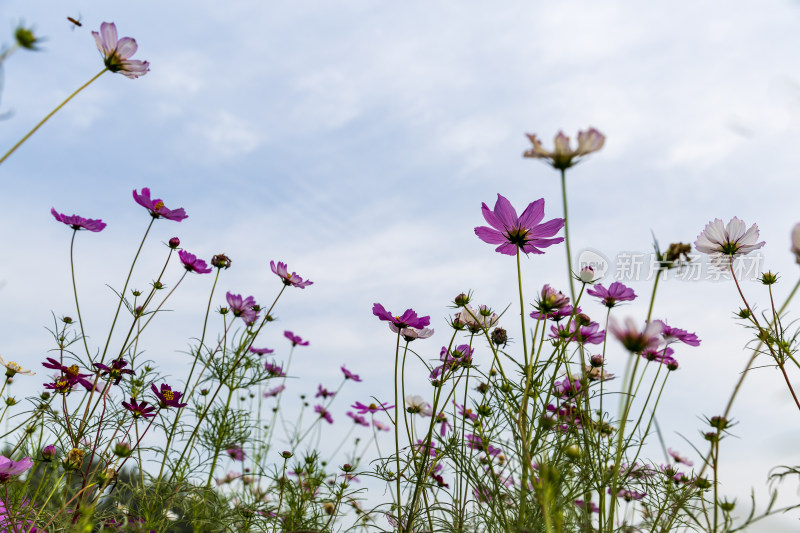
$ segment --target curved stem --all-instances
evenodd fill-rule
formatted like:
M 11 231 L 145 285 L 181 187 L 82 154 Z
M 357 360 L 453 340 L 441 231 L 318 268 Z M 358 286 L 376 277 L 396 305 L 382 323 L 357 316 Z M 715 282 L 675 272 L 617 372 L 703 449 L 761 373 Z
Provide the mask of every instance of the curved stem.
M 71 94 L 60 104 L 47 115 L 29 132 L 12 147 L 0 160 L 0 165 L 13 153 L 45 123 L 57 112 L 79 93 L 87 87 L 108 70 L 105 68 Z

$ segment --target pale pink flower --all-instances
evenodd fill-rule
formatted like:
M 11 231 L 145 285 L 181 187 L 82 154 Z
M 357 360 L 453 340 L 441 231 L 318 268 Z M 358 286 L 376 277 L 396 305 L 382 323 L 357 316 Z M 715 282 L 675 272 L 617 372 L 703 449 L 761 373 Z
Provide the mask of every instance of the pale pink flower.
M 128 37 L 118 38 L 116 26 L 112 23 L 102 22 L 99 33 L 92 31 L 98 49 L 104 57 L 104 63 L 107 69 L 112 72 L 118 72 L 129 78 L 134 79 L 145 74 L 149 71 L 149 62 L 129 59 L 139 49 L 135 39 Z
M 716 219 L 708 223 L 695 242 L 695 247 L 699 252 L 710 254 L 718 259 L 722 256 L 731 256 L 744 255 L 765 246 L 765 241 L 758 242 L 759 232 L 757 224 L 753 224 L 749 229 L 743 221 L 734 216 L 726 226 L 721 219 Z
M 573 150 L 570 145 L 570 138 L 561 131 L 554 138 L 554 149 L 550 151 L 546 150 L 535 134 L 526 134 L 534 146 L 522 154 L 525 157 L 547 160 L 554 168 L 564 170 L 574 165 L 583 157 L 591 153 L 598 151 L 603 147 L 606 137 L 593 127 L 588 130 L 579 132 L 577 148 Z

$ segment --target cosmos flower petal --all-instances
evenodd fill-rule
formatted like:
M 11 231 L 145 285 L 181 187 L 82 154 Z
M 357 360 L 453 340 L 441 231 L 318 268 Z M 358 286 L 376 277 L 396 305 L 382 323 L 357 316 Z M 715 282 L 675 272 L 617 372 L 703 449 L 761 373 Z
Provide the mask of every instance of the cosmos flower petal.
M 506 238 L 503 234 L 496 230 L 483 226 L 474 228 L 474 230 L 476 235 L 482 240 L 487 243 L 492 244 L 500 244 L 506 242 Z
M 528 206 L 519 218 L 520 225 L 527 227 L 531 227 L 537 225 L 544 217 L 544 199 L 542 198 L 528 205 Z
M 137 50 L 138 46 L 134 38 L 128 37 L 124 37 L 119 40 L 116 47 L 117 53 L 121 59 L 126 60 L 132 56 Z

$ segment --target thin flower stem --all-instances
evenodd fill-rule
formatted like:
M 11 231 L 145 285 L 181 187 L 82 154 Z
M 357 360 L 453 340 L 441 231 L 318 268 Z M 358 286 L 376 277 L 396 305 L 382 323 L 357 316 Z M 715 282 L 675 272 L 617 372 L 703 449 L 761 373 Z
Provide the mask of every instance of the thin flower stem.
M 566 169 L 560 169 L 563 210 L 564 212 L 564 220 L 565 240 L 567 259 L 568 277 L 570 288 L 570 293 L 573 303 L 575 300 L 575 295 L 573 283 L 572 260 L 568 223 L 568 208 L 566 188 Z
M 74 262 L 74 244 L 76 235 L 78 231 L 76 228 L 73 232 L 72 238 L 70 244 L 70 262 L 71 272 L 73 291 L 81 334 L 82 339 L 84 344 L 87 356 L 91 363 L 91 355 L 89 350 L 80 309 L 76 285 Z
M 400 344 L 401 330 L 399 327 L 396 339 L 395 371 L 394 382 L 394 394 L 395 404 L 394 408 L 395 414 L 395 429 L 394 433 L 395 439 L 396 465 L 396 470 L 395 474 L 396 482 L 396 488 L 397 520 L 399 533 L 404 533 L 404 529 L 402 524 L 401 517 L 402 512 L 401 505 L 402 499 L 400 481 L 400 456 L 399 433 L 399 411 L 398 406 L 399 402 L 398 389 L 398 378 L 400 350 L 399 351 Z
M 47 115 L 29 132 L 12 147 L 0 160 L 0 165 L 25 142 L 30 137 L 56 113 L 63 107 L 73 98 L 97 79 L 109 69 L 105 68 L 71 94 L 60 104 Z

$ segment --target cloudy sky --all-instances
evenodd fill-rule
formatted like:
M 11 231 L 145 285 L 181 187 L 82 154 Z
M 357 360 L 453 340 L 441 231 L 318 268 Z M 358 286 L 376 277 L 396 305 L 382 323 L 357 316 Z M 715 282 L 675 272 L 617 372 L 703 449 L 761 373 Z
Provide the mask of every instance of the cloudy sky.
M 55 315 L 73 314 L 68 259 L 69 231 L 51 219 L 49 208 L 107 221 L 105 232 L 78 235 L 78 275 L 90 337 L 99 344 L 113 312 L 113 294 L 106 284 L 119 289 L 150 217 L 130 199 L 131 190 L 147 186 L 170 207 L 184 207 L 190 217 L 182 223 L 157 221 L 133 283 L 143 287 L 156 276 L 165 250 L 158 244 L 177 234 L 186 249 L 206 258 L 223 251 L 234 260 L 220 287 L 268 302 L 280 287 L 267 265 L 279 259 L 316 283 L 304 291 L 288 291 L 277 310 L 280 320 L 264 340 L 285 351 L 282 329 L 292 329 L 313 343 L 296 357 L 297 387 L 336 382 L 343 362 L 363 375 L 365 382 L 346 389 L 336 415 L 344 419 L 345 404 L 387 391 L 393 367 L 392 336 L 369 312 L 374 301 L 399 312 L 410 306 L 431 317 L 438 334 L 423 347 L 432 358 L 446 340 L 447 303 L 458 293 L 472 288 L 478 302 L 502 308 L 515 301 L 514 261 L 476 239 L 472 228 L 483 224 L 479 206 L 503 193 L 521 210 L 529 202 L 545 197 L 547 218 L 561 215 L 558 178 L 551 168 L 520 156 L 530 146 L 523 133 L 538 133 L 548 146 L 559 128 L 572 136 L 591 125 L 608 136 L 605 149 L 568 173 L 573 251 L 594 248 L 612 261 L 621 253 L 649 253 L 653 232 L 663 244 L 694 241 L 709 219 L 738 217 L 758 225 L 765 242 L 760 266 L 781 274 L 775 297 L 781 302 L 799 275 L 789 249 L 789 231 L 797 221 L 800 114 L 800 57 L 796 52 L 800 6 L 796 1 L 548 2 L 184 2 L 9 1 L 0 9 L 10 36 L 16 22 L 23 20 L 47 38 L 40 52 L 17 51 L 4 65 L 0 112 L 11 112 L 0 128 L 0 144 L 9 147 L 46 113 L 103 67 L 90 33 L 106 20 L 140 44 L 135 57 L 151 61 L 151 73 L 134 81 L 108 72 L 70 103 L 0 168 L 0 237 L 6 251 L 0 272 L 4 332 L 0 352 L 35 367 L 52 345 L 45 329 Z M 702 448 L 701 418 L 719 413 L 746 358 L 747 333 L 730 316 L 741 305 L 731 282 L 669 280 L 658 295 L 655 315 L 695 332 L 704 340 L 702 347 L 677 354 L 682 366 L 667 387 L 659 417 L 669 445 L 690 452 L 680 433 Z M 734 413 L 739 424 L 724 450 L 723 490 L 745 506 L 751 484 L 763 501 L 769 466 L 797 463 L 798 415 L 776 369 L 766 366 L 748 378 Z M 187 339 L 197 335 L 211 280 L 193 276 L 184 281 L 165 316 L 146 338 L 146 353 L 177 378 L 185 372 Z M 523 261 L 529 299 L 546 282 L 564 288 L 564 248 Z M 762 310 L 768 306 L 767 293 L 755 282 L 745 282 L 744 291 Z M 648 307 L 644 297 L 621 312 L 642 319 Z M 795 531 L 796 517 L 775 520 L 772 531 Z M 407 382 L 425 395 L 424 373 L 416 372 Z M 641 296 L 650 292 L 651 280 L 629 283 Z M 609 363 L 621 374 L 625 356 L 618 350 Z M 81 17 L 83 28 L 71 28 L 66 16 Z M 518 337 L 516 321 L 508 320 L 508 329 Z M 785 486 L 790 502 L 797 486 Z

